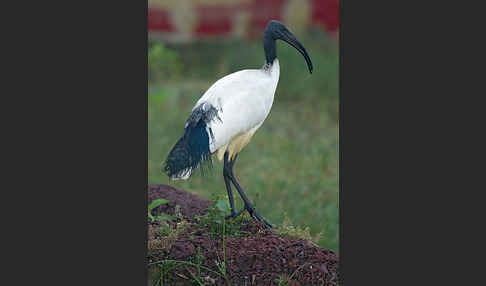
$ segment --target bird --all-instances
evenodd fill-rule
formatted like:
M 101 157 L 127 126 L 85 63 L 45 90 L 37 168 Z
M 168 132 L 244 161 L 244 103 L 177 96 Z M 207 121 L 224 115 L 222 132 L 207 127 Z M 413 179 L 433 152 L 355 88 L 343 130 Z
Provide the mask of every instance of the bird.
M 205 168 L 212 166 L 212 156 L 216 155 L 219 161 L 223 160 L 223 176 L 230 206 L 230 213 L 225 219 L 240 216 L 246 209 L 252 218 L 263 224 L 266 229 L 274 227 L 257 212 L 234 175 L 233 168 L 238 155 L 249 142 L 268 116 L 272 106 L 280 74 L 280 67 L 276 52 L 276 41 L 281 40 L 291 45 L 304 57 L 310 74 L 312 74 L 313 68 L 312 62 L 306 50 L 302 44 L 282 22 L 275 20 L 270 20 L 263 31 L 263 45 L 265 57 L 265 62 L 261 69 L 245 69 L 227 75 L 218 80 L 204 92 L 193 108 L 191 113 L 185 124 L 183 134 L 175 144 L 169 153 L 162 170 L 173 180 L 187 180 L 199 166 L 203 173 Z M 231 185 L 235 187 L 244 203 L 244 208 L 236 213 Z

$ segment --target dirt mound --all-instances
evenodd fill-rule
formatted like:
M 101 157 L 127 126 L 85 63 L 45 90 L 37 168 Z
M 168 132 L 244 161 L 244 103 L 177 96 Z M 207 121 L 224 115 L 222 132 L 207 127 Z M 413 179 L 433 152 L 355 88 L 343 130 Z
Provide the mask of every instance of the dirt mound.
M 195 194 L 194 194 L 174 188 L 171 186 L 163 184 L 153 184 L 148 187 L 148 199 L 149 204 L 153 199 L 163 198 L 171 201 L 170 203 L 162 205 L 154 209 L 153 212 L 157 212 L 158 211 L 172 215 L 174 215 L 175 211 L 175 206 L 178 205 L 181 207 L 181 212 L 186 220 L 193 221 L 194 217 L 198 215 L 204 215 L 211 202 Z
M 241 220 L 240 233 L 245 233 L 249 235 L 238 237 L 225 237 L 223 246 L 223 237 L 207 235 L 212 231 L 192 224 L 187 226 L 165 249 L 150 252 L 149 261 L 152 277 L 157 276 L 162 285 L 196 285 L 194 276 L 206 285 L 228 285 L 227 281 L 234 285 L 338 285 L 338 266 L 339 260 L 336 254 L 328 249 L 317 247 L 305 240 L 279 236 L 274 231 L 265 229 L 251 219 Z M 175 204 L 180 205 L 182 215 L 193 221 L 195 215 L 204 215 L 211 202 L 196 195 L 185 192 L 166 185 L 150 185 L 149 190 L 149 201 L 160 197 L 174 202 L 160 209 L 174 215 Z M 225 271 L 221 272 L 221 266 L 227 267 Z M 175 261 L 184 261 L 187 263 L 176 263 Z M 154 224 L 148 227 L 153 230 Z M 222 275 L 226 271 L 226 277 Z

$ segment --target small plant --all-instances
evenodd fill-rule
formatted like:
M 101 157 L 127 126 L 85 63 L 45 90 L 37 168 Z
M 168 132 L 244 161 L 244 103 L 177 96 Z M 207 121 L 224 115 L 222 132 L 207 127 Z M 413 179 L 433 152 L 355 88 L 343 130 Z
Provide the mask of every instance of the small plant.
M 162 199 L 159 200 L 155 200 L 150 204 L 148 208 L 149 210 L 148 215 L 152 217 L 152 222 L 157 221 L 160 223 L 158 224 L 149 224 L 148 235 L 148 248 L 149 252 L 159 251 L 162 250 L 169 249 L 172 245 L 178 238 L 181 234 L 185 233 L 190 224 L 187 220 L 184 220 L 181 211 L 179 204 L 175 206 L 175 212 L 174 217 L 164 213 L 160 213 L 155 216 L 151 216 L 151 210 L 162 204 L 169 202 L 169 201 Z M 174 222 L 178 221 L 175 225 L 175 227 L 170 226 L 167 222 L 168 219 Z
M 195 256 L 195 261 L 198 266 L 197 267 L 197 271 L 199 277 L 201 274 L 201 267 L 200 267 L 205 258 L 201 253 L 201 250 L 199 246 L 197 249 L 196 258 Z
M 193 259 L 193 265 L 194 265 L 196 269 L 196 273 L 193 273 L 185 264 L 184 266 L 186 270 L 198 284 L 199 285 L 205 285 L 203 281 L 207 281 L 210 277 L 208 276 L 204 278 L 201 275 L 201 268 L 203 268 L 202 263 L 205 259 L 205 257 L 201 254 L 201 250 L 199 246 L 196 251 L 196 255 Z
M 216 237 L 220 237 L 222 227 L 225 220 L 225 216 L 230 213 L 230 209 L 227 202 L 221 197 L 217 197 L 213 202 L 208 210 L 207 220 L 206 220 L 210 227 L 210 234 Z
M 185 233 L 190 223 L 184 220 L 178 223 L 177 223 L 175 228 L 171 228 L 170 226 L 162 224 L 163 225 L 157 226 L 149 225 L 148 240 L 148 249 L 150 253 L 157 251 L 166 250 L 171 248 L 172 244 L 176 242 L 179 236 Z
M 170 261 L 166 261 L 156 264 L 159 274 L 158 278 L 154 285 L 171 285 L 166 283 L 168 283 L 172 281 L 172 277 L 169 273 L 176 267 L 177 267 L 177 263 Z
M 229 219 L 224 219 L 230 212 L 230 208 L 227 197 L 221 196 L 214 196 L 211 205 L 208 209 L 207 215 L 203 218 L 199 216 L 195 217 L 196 221 L 200 226 L 205 227 L 210 227 L 209 235 L 214 238 L 220 237 L 222 234 L 227 235 L 231 237 L 240 237 L 247 236 L 249 233 L 241 230 L 242 222 L 249 219 L 243 214 L 238 217 Z
M 286 214 L 282 225 L 282 226 L 276 230 L 279 235 L 281 236 L 285 236 L 297 239 L 303 239 L 308 241 L 314 245 L 318 247 L 317 243 L 320 239 L 322 234 L 322 232 L 315 234 L 317 235 L 311 236 L 309 227 L 304 227 L 306 228 L 302 229 L 298 226 L 297 227 L 293 226 L 288 216 Z
M 304 263 L 304 264 L 300 266 L 290 275 L 289 275 L 286 273 L 282 274 L 279 278 L 275 279 L 275 282 L 278 283 L 279 286 L 289 286 L 292 279 L 297 272 L 304 267 L 307 263 Z
M 157 220 L 160 221 L 171 219 L 175 219 L 173 217 L 169 215 L 164 213 L 160 213 L 158 214 L 154 217 L 151 213 L 152 210 L 162 205 L 170 202 L 169 200 L 163 199 L 155 199 L 157 200 L 153 200 L 148 206 L 148 217 L 150 220 L 152 222 Z
M 219 271 L 226 281 L 228 283 L 226 284 L 231 286 L 231 283 L 229 279 L 227 274 L 226 261 L 226 254 L 225 235 L 225 226 L 226 224 L 224 220 L 223 221 L 223 230 L 222 234 L 223 260 L 220 259 L 218 255 L 218 261 L 215 261 L 216 265 L 217 266 Z
M 285 274 L 280 275 L 280 277 L 276 279 L 275 280 L 276 283 L 280 286 L 288 286 L 290 281 L 290 279 L 289 275 L 285 273 Z

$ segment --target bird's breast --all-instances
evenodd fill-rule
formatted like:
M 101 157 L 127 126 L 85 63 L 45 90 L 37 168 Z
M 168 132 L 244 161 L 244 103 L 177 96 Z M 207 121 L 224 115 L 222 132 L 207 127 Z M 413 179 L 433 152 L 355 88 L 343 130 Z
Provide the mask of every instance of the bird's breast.
M 210 149 L 212 154 L 224 146 L 233 146 L 232 149 L 240 151 L 248 142 L 251 137 L 267 117 L 269 113 L 273 103 L 275 91 L 278 83 L 279 71 L 278 59 L 268 70 L 261 69 L 257 70 L 245 70 L 228 75 L 219 80 L 208 89 L 198 102 L 195 107 L 196 108 L 202 104 L 208 104 L 214 107 L 218 112 L 216 117 L 219 120 L 213 120 L 207 124 L 207 131 L 211 134 Z

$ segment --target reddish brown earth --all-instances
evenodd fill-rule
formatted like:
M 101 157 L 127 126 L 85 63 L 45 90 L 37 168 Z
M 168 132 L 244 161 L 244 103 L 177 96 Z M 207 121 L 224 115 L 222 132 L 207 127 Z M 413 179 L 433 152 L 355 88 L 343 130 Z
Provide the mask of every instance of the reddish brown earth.
M 199 196 L 185 191 L 179 190 L 168 185 L 162 184 L 153 185 L 149 185 L 148 192 L 148 203 L 155 199 L 163 198 L 168 200 L 172 202 L 160 206 L 153 211 L 159 211 L 170 214 L 170 215 L 174 215 L 175 207 L 177 205 L 181 206 L 181 211 L 185 219 L 192 221 L 196 215 L 201 215 L 205 214 L 206 210 L 210 206 L 211 202 Z
M 338 269 L 339 259 L 333 251 L 320 247 L 315 246 L 308 241 L 279 236 L 271 230 L 267 230 L 252 220 L 243 220 L 241 230 L 250 234 L 246 237 L 225 237 L 227 277 L 232 285 L 279 285 L 275 280 L 287 278 L 288 282 L 280 285 L 338 285 Z M 223 252 L 222 237 L 212 238 L 208 235 L 209 229 L 194 228 L 191 224 L 186 231 L 178 236 L 176 241 L 166 250 L 150 252 L 148 259 L 150 271 L 156 270 L 155 262 L 166 260 L 188 261 L 194 263 L 198 247 L 204 259 L 201 265 L 214 271 L 218 272 L 216 261 L 223 261 Z M 165 185 L 149 185 L 148 195 L 149 203 L 154 199 L 161 198 L 167 199 L 172 202 L 158 208 L 164 212 L 174 216 L 175 205 L 179 205 L 184 218 L 194 223 L 195 215 L 204 216 L 211 202 L 196 195 Z M 210 271 L 201 268 L 199 276 L 196 267 L 180 265 L 171 269 L 169 274 L 163 275 L 162 285 L 198 285 L 191 276 L 190 271 L 195 275 L 204 279 L 205 285 L 228 285 L 225 279 Z

